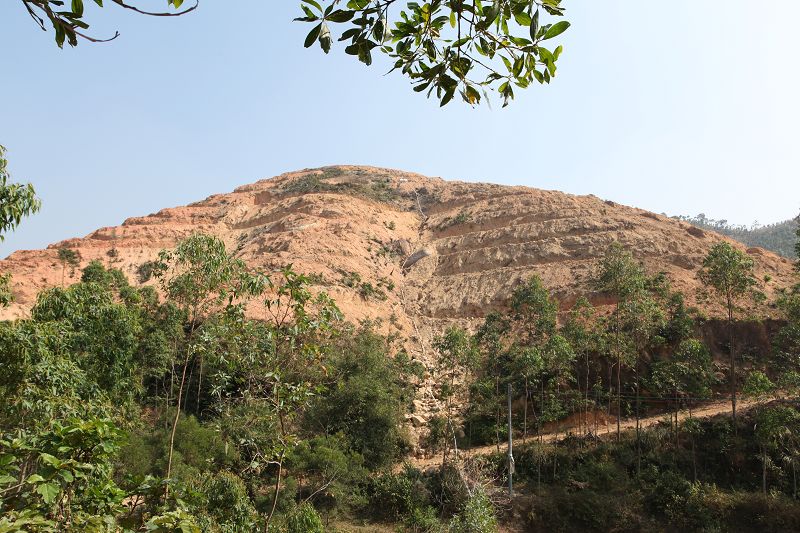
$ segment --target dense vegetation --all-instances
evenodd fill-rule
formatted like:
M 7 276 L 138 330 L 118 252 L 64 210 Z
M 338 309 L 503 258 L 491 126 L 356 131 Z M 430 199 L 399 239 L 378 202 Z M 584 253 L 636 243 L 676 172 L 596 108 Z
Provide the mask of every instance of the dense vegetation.
M 29 319 L 0 323 L 0 531 L 331 531 L 356 523 L 427 532 L 493 532 L 502 520 L 522 520 L 531 530 L 658 530 L 668 523 L 681 530 L 796 530 L 800 523 L 797 476 L 800 453 L 800 412 L 794 400 L 774 400 L 776 394 L 793 397 L 800 386 L 800 289 L 788 287 L 778 304 L 786 320 L 769 353 L 744 354 L 735 329 L 741 303 L 759 294 L 748 256 L 723 243 L 711 249 L 700 277 L 726 312 L 728 354 L 714 354 L 699 334 L 702 319 L 660 274 L 649 274 L 620 246 L 612 245 L 597 266 L 594 286 L 616 304 L 604 313 L 582 299 L 564 313 L 536 276 L 514 289 L 505 311 L 490 313 L 474 334 L 453 326 L 435 340 L 436 362 L 430 369 L 410 359 L 396 339 L 382 336 L 372 324 L 349 325 L 327 295 L 311 293 L 308 279 L 288 269 L 270 275 L 247 268 L 215 238 L 197 234 L 162 253 L 147 269 L 160 288 L 132 286 L 121 272 L 95 261 L 83 269 L 80 283 L 41 292 Z M 442 454 L 441 467 L 422 472 L 410 465 L 396 469 L 412 449 L 404 418 L 413 409 L 414 383 L 428 379 L 440 404 L 420 443 L 428 454 Z M 508 433 L 505 407 L 510 386 L 516 450 L 517 495 L 510 501 L 502 489 L 509 471 L 505 456 L 464 459 L 465 447 L 491 443 L 498 452 Z M 692 411 L 711 398 L 732 400 L 742 395 L 759 405 L 731 417 L 691 418 Z M 664 424 L 645 427 L 640 418 L 662 413 Z M 611 438 L 599 439 L 600 428 L 610 422 L 618 427 Z M 565 438 L 556 443 L 551 435 L 563 425 Z M 634 430 L 625 430 L 621 419 L 635 418 Z
M 0 324 L 0 495 L 0 531 L 248 531 L 267 528 L 283 531 L 323 531 L 321 512 L 327 522 L 341 515 L 370 517 L 379 506 L 370 497 L 381 478 L 372 474 L 386 471 L 407 452 L 408 440 L 401 422 L 412 398 L 410 383 L 416 368 L 406 356 L 368 324 L 356 326 L 345 323 L 334 303 L 325 294 L 311 295 L 306 278 L 289 270 L 270 276 L 252 271 L 229 254 L 218 239 L 197 234 L 166 252 L 151 267 L 164 295 L 163 301 L 152 287 L 132 287 L 121 272 L 92 261 L 82 272 L 81 283 L 42 292 L 28 319 Z M 256 308 L 264 320 L 248 319 L 245 307 Z
M 677 218 L 688 222 L 700 228 L 714 231 L 732 238 L 748 246 L 761 247 L 788 258 L 798 258 L 795 246 L 795 236 L 798 226 L 798 219 L 794 219 L 763 226 L 756 224 L 750 227 L 742 225 L 730 225 L 727 220 L 716 220 L 707 218 L 703 213 L 693 217 L 681 216 Z

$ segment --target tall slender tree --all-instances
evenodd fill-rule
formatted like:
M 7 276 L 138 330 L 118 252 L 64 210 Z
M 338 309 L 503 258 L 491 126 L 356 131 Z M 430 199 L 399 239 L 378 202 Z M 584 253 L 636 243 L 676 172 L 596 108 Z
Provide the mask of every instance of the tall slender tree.
M 699 277 L 705 286 L 711 289 L 725 308 L 729 339 L 729 348 L 730 388 L 733 426 L 736 432 L 737 379 L 736 368 L 736 359 L 734 322 L 742 299 L 752 292 L 757 283 L 754 273 L 754 261 L 748 255 L 726 242 L 714 245 L 704 260 L 702 268 L 699 273 Z
M 644 269 L 620 243 L 614 242 L 606 251 L 599 263 L 599 269 L 594 287 L 615 299 L 615 309 L 607 321 L 608 343 L 611 365 L 616 368 L 616 412 L 617 440 L 620 440 L 621 416 L 622 407 L 621 402 L 622 386 L 621 377 L 622 367 L 635 367 L 638 356 L 633 339 L 627 332 L 632 320 L 637 321 L 636 307 L 646 288 L 647 278 Z

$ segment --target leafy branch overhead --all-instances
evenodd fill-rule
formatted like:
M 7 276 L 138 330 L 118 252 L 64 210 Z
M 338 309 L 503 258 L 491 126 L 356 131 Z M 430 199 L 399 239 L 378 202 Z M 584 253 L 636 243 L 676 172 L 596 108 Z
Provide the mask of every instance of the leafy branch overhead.
M 411 80 L 414 90 L 438 98 L 443 106 L 457 95 L 471 105 L 477 105 L 492 89 L 499 93 L 505 107 L 514 97 L 514 88 L 526 88 L 535 82 L 548 84 L 556 74 L 556 64 L 562 52 L 562 46 L 552 46 L 548 43 L 569 28 L 569 22 L 555 19 L 564 15 L 562 0 L 435 0 L 425 2 L 390 0 L 301 0 L 302 17 L 294 19 L 312 25 L 304 43 L 307 48 L 317 43 L 326 54 L 333 48 L 333 30 L 338 29 L 337 39 L 345 43 L 344 51 L 367 65 L 372 65 L 374 52 L 384 54 L 393 60 L 392 71 L 399 71 Z M 104 0 L 20 0 L 42 30 L 52 25 L 59 48 L 66 43 L 76 47 L 80 39 L 92 42 L 105 42 L 117 38 L 119 33 L 103 38 L 90 35 L 83 4 L 92 3 L 103 8 Z M 104 1 L 141 14 L 153 16 L 181 16 L 198 8 L 197 0 L 191 7 L 184 7 L 184 0 L 166 0 L 167 11 L 159 12 L 148 11 L 122 0 Z
M 376 49 L 394 59 L 393 70 L 398 70 L 411 79 L 416 92 L 426 92 L 429 97 L 434 93 L 444 106 L 458 93 L 469 104 L 478 104 L 489 88 L 501 94 L 505 106 L 515 96 L 513 87 L 526 88 L 533 82 L 549 83 L 556 73 L 556 63 L 562 51 L 561 45 L 550 50 L 544 43 L 562 34 L 571 25 L 566 21 L 545 23 L 545 17 L 561 17 L 565 13 L 560 0 L 434 0 L 422 3 L 407 1 L 403 7 L 395 0 L 302 0 L 301 7 L 305 15 L 295 20 L 314 24 L 305 41 L 306 48 L 317 42 L 326 54 L 332 47 L 331 24 L 337 24 L 344 28 L 338 40 L 348 42 L 344 51 L 370 66 Z
M 119 37 L 119 31 L 109 38 L 97 38 L 84 32 L 89 29 L 89 24 L 84 20 L 85 0 L 21 0 L 27 11 L 41 29 L 46 32 L 47 22 L 55 30 L 55 40 L 59 47 L 63 47 L 65 41 L 72 46 L 77 46 L 79 38 L 91 42 L 106 42 Z M 175 11 L 156 12 L 145 10 L 121 0 L 106 0 L 116 5 L 143 15 L 156 16 L 180 16 L 195 10 L 198 6 L 198 0 L 192 7 L 180 10 L 185 0 L 166 0 L 168 9 L 170 5 Z M 87 0 L 100 7 L 104 7 L 104 0 Z

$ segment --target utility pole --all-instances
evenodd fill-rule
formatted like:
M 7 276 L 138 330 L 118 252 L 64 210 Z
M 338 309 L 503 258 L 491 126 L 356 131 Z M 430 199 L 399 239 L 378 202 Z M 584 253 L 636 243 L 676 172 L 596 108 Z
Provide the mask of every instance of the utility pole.
M 512 410 L 511 406 L 512 400 L 512 387 L 510 382 L 507 387 L 508 405 L 508 481 L 509 497 L 513 497 L 514 494 L 513 489 L 513 476 L 515 469 L 513 454 L 513 444 L 512 421 Z

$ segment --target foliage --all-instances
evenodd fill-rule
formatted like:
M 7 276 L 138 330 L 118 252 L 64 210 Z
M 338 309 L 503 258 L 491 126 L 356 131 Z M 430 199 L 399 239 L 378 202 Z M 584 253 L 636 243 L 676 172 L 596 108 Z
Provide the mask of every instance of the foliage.
M 767 398 L 775 389 L 775 384 L 771 381 L 767 375 L 760 371 L 754 370 L 749 373 L 745 379 L 742 389 L 743 396 L 755 399 L 761 401 Z
M 562 34 L 570 25 L 565 20 L 548 25 L 540 22 L 541 15 L 562 16 L 564 11 L 559 0 L 500 0 L 485 6 L 481 3 L 434 1 L 422 4 L 410 1 L 395 14 L 390 11 L 394 0 L 352 0 L 340 8 L 335 1 L 304 0 L 301 5 L 305 16 L 296 19 L 313 25 L 305 40 L 306 48 L 317 42 L 326 54 L 332 46 L 331 24 L 348 24 L 338 40 L 350 42 L 344 51 L 369 66 L 372 62 L 372 51 L 376 49 L 394 59 L 394 69 L 399 70 L 415 84 L 414 91 L 434 93 L 444 106 L 459 92 L 465 102 L 478 104 L 485 87 L 496 88 L 506 104 L 514 95 L 512 85 L 524 88 L 533 82 L 548 83 L 556 72 L 556 63 L 562 51 L 561 45 L 550 51 L 543 42 Z
M 282 192 L 290 194 L 326 193 L 351 195 L 385 203 L 394 203 L 400 198 L 400 192 L 392 185 L 392 181 L 387 177 L 376 176 L 358 177 L 358 171 L 352 172 L 336 167 L 327 167 L 319 171 L 315 171 L 288 182 L 281 187 Z M 334 178 L 343 178 L 347 178 L 340 181 L 328 181 Z
M 112 480 L 112 459 L 119 448 L 121 433 L 109 419 L 70 419 L 63 423 L 56 421 L 40 432 L 21 432 L 15 435 L 3 435 L 0 439 L 0 489 L 4 497 L 0 508 L 10 532 L 25 524 L 38 526 L 43 529 L 55 528 L 56 524 L 65 525 L 72 530 L 101 530 L 115 523 L 114 515 L 120 512 L 124 493 Z
M 406 517 L 411 516 L 417 510 L 423 509 L 429 505 L 430 492 L 421 472 L 407 465 L 401 473 L 386 473 L 374 478 L 370 486 L 372 512 L 377 517 L 394 521 L 399 521 Z
M 406 447 L 405 436 L 401 433 L 402 419 L 406 403 L 410 402 L 409 384 L 405 369 L 389 356 L 385 339 L 368 329 L 362 328 L 348 335 L 347 343 L 335 349 L 329 360 L 329 385 L 317 397 L 309 408 L 306 425 L 322 429 L 327 436 L 342 433 L 352 450 L 363 456 L 366 466 L 371 469 L 388 466 L 398 459 Z
M 722 242 L 712 247 L 704 261 L 699 276 L 702 282 L 717 293 L 723 300 L 729 311 L 729 317 L 733 314 L 737 301 L 752 291 L 757 282 L 753 276 L 754 261 L 744 253 L 726 242 Z
M 41 202 L 37 197 L 31 184 L 9 183 L 10 174 L 7 168 L 8 163 L 5 158 L 6 150 L 4 146 L 0 145 L 0 243 L 4 240 L 5 234 L 18 226 L 23 218 L 35 213 L 41 208 Z
M 84 33 L 90 27 L 85 18 L 84 9 L 84 0 L 72 0 L 71 4 L 69 9 L 61 9 L 64 4 L 63 0 L 21 0 L 24 6 L 31 17 L 42 30 L 46 30 L 46 20 L 55 32 L 55 40 L 58 46 L 62 48 L 65 41 L 72 46 L 77 46 L 79 38 L 91 42 L 103 42 L 112 40 L 119 36 L 118 31 L 109 39 L 99 39 Z M 179 12 L 184 0 L 166 0 L 167 6 L 172 6 L 177 11 L 169 11 L 161 13 L 149 12 L 120 0 L 109 0 L 115 5 L 144 15 L 161 16 L 179 16 L 194 10 L 198 4 Z M 98 7 L 103 7 L 103 0 L 92 0 Z
M 319 515 L 316 511 L 313 506 L 308 503 L 303 503 L 295 510 L 289 514 L 286 520 L 286 525 L 284 529 L 285 533 L 325 533 L 325 528 Z
M 449 527 L 449 531 L 453 533 L 493 533 L 497 531 L 497 522 L 494 513 L 494 508 L 485 491 L 479 488 L 472 493 L 464 506 L 463 510 L 451 520 Z
M 549 83 L 556 74 L 556 64 L 563 50 L 561 45 L 551 48 L 547 42 L 565 32 L 570 26 L 568 21 L 548 22 L 547 17 L 561 17 L 565 13 L 560 0 L 500 0 L 484 5 L 480 2 L 446 2 L 439 0 L 424 3 L 406 2 L 396 11 L 395 0 L 351 0 L 343 4 L 336 0 L 301 0 L 302 16 L 295 20 L 312 24 L 303 44 L 308 48 L 317 42 L 326 54 L 333 44 L 332 25 L 344 25 L 338 41 L 350 41 L 343 51 L 367 65 L 372 64 L 375 49 L 394 61 L 393 70 L 398 70 L 410 79 L 416 92 L 434 93 L 444 106 L 459 92 L 465 103 L 479 104 L 487 88 L 497 90 L 506 105 L 514 96 L 513 85 L 524 89 L 534 82 Z M 105 39 L 89 35 L 84 0 L 73 0 L 67 9 L 62 9 L 63 0 L 20 0 L 40 29 L 53 28 L 57 45 L 77 46 L 80 39 L 90 42 L 104 42 L 118 38 L 119 32 Z M 197 9 L 198 3 L 182 10 L 184 0 L 166 0 L 166 6 L 175 9 L 154 13 L 122 0 L 110 0 L 112 4 L 144 15 L 161 16 L 180 16 Z M 103 0 L 93 0 L 97 6 L 103 7 Z

